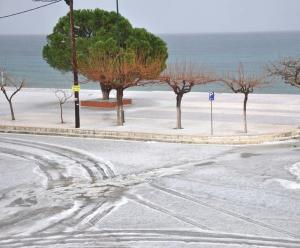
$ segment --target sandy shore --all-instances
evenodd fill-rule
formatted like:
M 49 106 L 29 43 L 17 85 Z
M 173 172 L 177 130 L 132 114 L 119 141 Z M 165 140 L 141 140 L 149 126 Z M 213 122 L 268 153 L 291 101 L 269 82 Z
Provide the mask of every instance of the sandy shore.
M 116 126 L 116 113 L 115 109 L 102 109 L 81 107 L 81 129 L 89 129 L 119 131 L 130 131 L 171 134 L 210 135 L 210 103 L 208 100 L 208 93 L 198 92 L 193 92 L 185 95 L 182 104 L 182 121 L 184 129 L 180 130 L 174 129 L 176 122 L 175 95 L 172 91 L 162 92 L 126 91 L 124 97 L 132 98 L 134 104 L 125 107 L 126 124 L 122 127 Z M 32 126 L 37 127 L 74 128 L 74 105 L 72 101 L 67 102 L 64 106 L 64 114 L 65 124 L 60 124 L 59 110 L 59 106 L 53 89 L 40 89 L 26 88 L 16 95 L 14 99 L 14 105 L 16 117 L 16 121 L 11 121 L 9 109 L 8 105 L 3 95 L 0 96 L 0 125 Z M 249 96 L 248 111 L 248 123 L 249 135 L 266 134 L 292 130 L 300 126 L 300 95 L 275 95 L 253 94 Z M 223 93 L 221 94 L 216 94 L 216 99 L 213 104 L 214 134 L 219 136 L 234 135 L 243 135 L 242 108 L 243 95 L 239 94 L 233 94 Z M 98 98 L 100 94 L 100 90 L 82 90 L 80 93 L 81 100 L 85 100 Z

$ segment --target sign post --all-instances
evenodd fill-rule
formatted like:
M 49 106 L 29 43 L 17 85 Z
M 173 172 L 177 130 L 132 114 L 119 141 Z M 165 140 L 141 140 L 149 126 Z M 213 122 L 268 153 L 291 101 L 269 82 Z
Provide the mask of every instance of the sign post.
M 211 135 L 213 135 L 213 102 L 215 99 L 215 93 L 213 92 L 209 92 L 209 99 L 211 107 Z

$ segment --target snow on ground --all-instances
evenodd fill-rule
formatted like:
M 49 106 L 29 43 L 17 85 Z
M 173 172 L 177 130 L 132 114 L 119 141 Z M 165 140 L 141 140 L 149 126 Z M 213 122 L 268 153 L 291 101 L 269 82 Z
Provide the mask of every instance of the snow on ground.
M 296 179 L 300 180 L 300 162 L 296 163 L 289 167 L 289 169 L 288 169 L 292 175 L 296 176 Z
M 277 143 L 265 145 L 231 146 L 174 144 L 153 142 L 134 142 L 109 140 L 4 134 L 0 134 L 0 248 L 35 247 L 55 247 L 59 248 L 74 247 L 190 247 L 295 247 L 300 247 L 300 188 L 287 186 L 286 182 L 299 183 L 300 141 Z
M 182 103 L 182 124 L 185 129 L 179 130 L 174 129 L 176 122 L 175 95 L 172 91 L 161 92 L 125 91 L 124 97 L 133 99 L 133 104 L 129 106 L 125 106 L 125 116 L 126 122 L 124 127 L 116 127 L 116 109 L 102 109 L 81 107 L 81 127 L 88 129 L 95 129 L 119 131 L 133 131 L 157 133 L 210 135 L 210 103 L 208 100 L 208 93 L 198 92 L 192 92 L 184 96 Z M 10 120 L 10 113 L 5 98 L 0 96 L 0 115 L 1 113 L 0 125 L 11 125 L 74 128 L 74 103 L 70 101 L 64 105 L 64 118 L 67 123 L 63 125 L 60 124 L 59 107 L 56 97 L 52 89 L 34 89 L 28 88 L 23 90 L 15 96 L 14 103 L 16 118 L 14 122 Z M 249 134 L 256 134 L 280 132 L 294 129 L 299 126 L 300 120 L 300 95 L 274 95 L 252 94 L 249 96 L 248 109 L 248 126 Z M 239 94 L 218 93 L 213 104 L 214 135 L 238 135 L 243 134 L 243 127 L 242 108 L 243 96 Z M 100 90 L 82 90 L 79 97 L 83 100 L 99 98 Z
M 300 183 L 299 183 L 292 181 L 281 179 L 276 179 L 277 183 L 278 182 L 284 187 L 288 189 L 299 190 L 300 188 Z
M 278 182 L 284 187 L 288 189 L 297 190 L 299 190 L 300 188 L 300 162 L 298 162 L 290 166 L 287 166 L 286 168 L 290 173 L 290 174 L 294 176 L 297 181 L 294 181 L 282 179 L 274 179 Z

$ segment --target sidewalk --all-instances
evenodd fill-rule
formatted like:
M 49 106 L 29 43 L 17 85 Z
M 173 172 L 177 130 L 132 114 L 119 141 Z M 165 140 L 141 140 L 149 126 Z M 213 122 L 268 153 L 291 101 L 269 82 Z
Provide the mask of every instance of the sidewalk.
M 174 129 L 176 121 L 175 96 L 173 92 L 160 92 L 126 91 L 124 96 L 133 100 L 133 105 L 125 107 L 126 124 L 122 127 L 116 126 L 116 109 L 102 109 L 81 107 L 81 126 L 79 130 L 74 129 L 74 105 L 72 100 L 64 105 L 64 117 L 66 124 L 59 124 L 59 106 L 52 89 L 25 89 L 15 96 L 14 102 L 16 121 L 11 121 L 8 105 L 3 95 L 0 96 L 0 132 L 7 132 L 35 133 L 44 134 L 126 139 L 192 143 L 219 143 L 238 144 L 259 143 L 300 137 L 300 95 L 250 95 L 248 105 L 248 135 L 243 134 L 242 109 L 243 94 L 216 94 L 216 99 L 213 104 L 214 136 L 210 137 L 210 103 L 208 99 L 208 93 L 194 92 L 185 95 L 182 104 L 182 124 L 185 129 L 179 130 Z M 100 90 L 81 90 L 80 95 L 82 100 L 99 98 Z

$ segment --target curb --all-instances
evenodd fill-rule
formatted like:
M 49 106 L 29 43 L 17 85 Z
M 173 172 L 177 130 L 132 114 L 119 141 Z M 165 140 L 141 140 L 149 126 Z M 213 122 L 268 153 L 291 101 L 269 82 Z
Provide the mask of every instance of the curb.
M 14 126 L 0 125 L 0 133 L 14 133 L 23 134 L 44 135 L 57 136 L 78 137 L 95 138 L 112 139 L 123 140 L 146 141 L 166 142 L 173 143 L 200 144 L 220 144 L 235 145 L 256 144 L 260 144 L 268 142 L 284 141 L 294 139 L 300 139 L 300 128 L 290 131 L 280 133 L 256 135 L 230 136 L 210 136 L 174 134 L 151 133 L 118 131 L 107 131 L 91 129 L 60 128 Z

